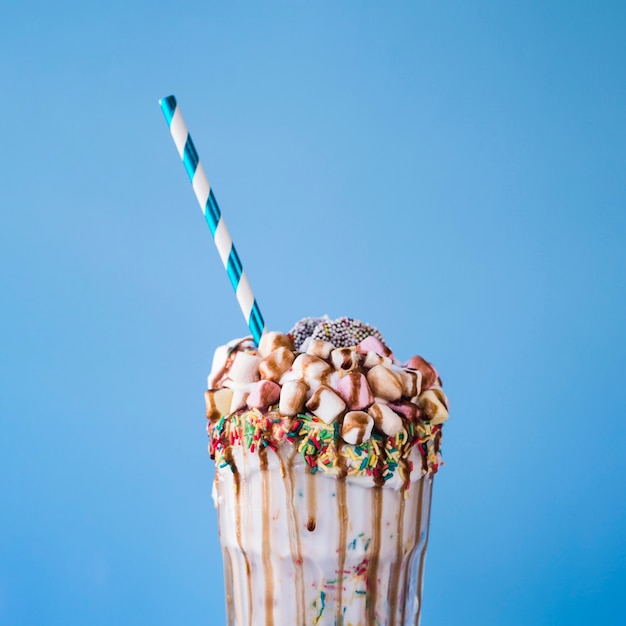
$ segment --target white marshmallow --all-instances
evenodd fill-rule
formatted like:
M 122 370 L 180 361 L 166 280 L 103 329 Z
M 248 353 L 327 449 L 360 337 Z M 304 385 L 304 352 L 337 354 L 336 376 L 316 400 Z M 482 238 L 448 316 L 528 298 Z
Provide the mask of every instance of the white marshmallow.
M 402 419 L 398 414 L 385 404 L 381 402 L 376 402 L 370 406 L 367 412 L 373 419 L 378 430 L 389 436 L 395 436 L 403 427 L 403 423 Z
M 393 365 L 392 369 L 400 378 L 402 385 L 402 396 L 409 398 L 413 398 L 419 395 L 421 391 L 421 387 L 422 373 L 418 370 L 405 369 L 405 368 Z
M 328 359 L 331 353 L 336 347 L 331 343 L 323 340 L 311 339 L 308 343 L 306 349 L 306 353 L 317 357 L 323 359 Z
M 212 389 L 205 391 L 206 415 L 209 420 L 215 421 L 224 415 L 228 415 L 230 413 L 230 409 L 233 393 L 231 389 L 225 388 L 220 388 L 218 389 Z
M 248 387 L 238 387 L 232 390 L 232 397 L 230 406 L 229 413 L 232 413 L 242 408 L 246 407 L 246 401 L 248 397 L 249 393 Z
M 282 375 L 290 368 L 295 358 L 293 352 L 284 347 L 279 347 L 262 360 L 259 364 L 259 371 L 261 378 L 277 382 L 281 379 Z
M 377 365 L 383 365 L 387 367 L 391 367 L 392 361 L 390 357 L 380 355 L 373 351 L 369 351 L 366 355 L 364 359 L 363 364 L 368 369 L 376 366 Z
M 351 370 L 358 365 L 358 355 L 355 349 L 345 347 L 343 348 L 337 348 L 333 350 L 330 355 L 332 364 L 336 370 L 346 372 Z
M 367 372 L 367 380 L 373 393 L 377 398 L 381 398 L 385 400 L 392 401 L 400 399 L 402 395 L 403 386 L 400 377 L 391 370 L 383 365 L 376 365 Z
M 288 382 L 302 380 L 302 376 L 301 372 L 295 372 L 291 367 L 283 374 L 278 382 L 282 386 Z
M 309 386 L 303 381 L 289 381 L 282 386 L 280 394 L 279 407 L 279 412 L 284 415 L 289 416 L 294 416 L 303 410 L 304 404 Z
M 352 445 L 359 445 L 370 438 L 374 422 L 373 418 L 367 413 L 363 411 L 348 411 L 345 416 L 342 424 L 341 435 L 345 442 Z
M 237 383 L 248 383 L 257 381 L 260 377 L 259 370 L 259 365 L 262 359 L 258 356 L 245 352 L 237 352 L 235 358 L 228 374 L 228 377 L 233 381 Z
M 334 422 L 343 412 L 346 407 L 345 403 L 341 397 L 331 389 L 324 385 L 320 385 L 313 394 L 306 404 L 306 406 L 314 415 L 327 424 Z
M 283 347 L 293 351 L 294 347 L 292 339 L 287 335 L 274 331 L 270 331 L 263 334 L 259 342 L 258 351 L 261 357 L 266 357 L 278 348 Z
M 311 386 L 311 385 L 324 380 L 325 376 L 330 373 L 332 369 L 330 365 L 320 358 L 305 353 L 299 355 L 294 361 L 291 368 L 294 372 L 302 378 Z
M 422 419 L 426 420 L 430 420 L 431 424 L 441 424 L 448 419 L 448 402 L 444 393 L 439 389 L 428 389 L 419 396 L 417 403 L 422 412 Z

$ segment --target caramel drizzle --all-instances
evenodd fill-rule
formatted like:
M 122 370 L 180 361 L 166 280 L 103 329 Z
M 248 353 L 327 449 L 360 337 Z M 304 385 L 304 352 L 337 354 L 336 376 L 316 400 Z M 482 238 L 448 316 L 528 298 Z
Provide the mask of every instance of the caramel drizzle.
M 423 581 L 426 552 L 428 543 L 430 524 L 430 518 L 432 506 L 432 482 L 432 478 L 428 475 L 422 476 L 421 482 L 429 481 L 429 498 L 430 502 L 428 509 L 428 518 L 426 521 L 426 533 L 424 542 L 421 550 L 419 568 L 419 576 L 417 593 L 418 595 L 418 604 L 417 623 L 419 623 L 419 618 L 421 614 L 422 604 Z M 422 500 L 424 488 L 423 486 L 420 495 L 420 503 Z
M 252 597 L 252 581 L 250 561 L 246 551 L 243 546 L 242 537 L 241 502 L 241 476 L 232 454 L 232 450 L 229 445 L 224 451 L 225 460 L 227 460 L 232 470 L 235 492 L 236 501 L 235 508 L 235 519 L 236 537 L 239 548 L 245 563 L 247 587 L 248 603 L 248 625 L 252 626 L 252 614 L 253 610 Z M 231 566 L 231 578 L 232 576 L 232 564 Z M 231 581 L 231 589 L 232 587 L 232 579 Z
M 317 514 L 317 495 L 315 474 L 309 473 L 308 475 L 307 484 L 308 517 L 307 524 L 307 530 L 311 532 L 315 531 L 317 520 L 316 521 Z
M 347 533 L 349 514 L 347 503 L 346 480 L 348 468 L 347 465 L 347 460 L 341 453 L 343 442 L 339 439 L 336 443 L 336 449 L 339 471 L 336 477 L 339 533 L 338 542 L 337 598 L 336 603 L 336 616 L 335 623 L 339 626 L 343 625 L 343 584 L 346 553 Z
M 233 594 L 233 573 L 231 557 L 229 552 L 225 549 L 223 551 L 225 578 L 227 613 L 227 620 L 228 626 L 235 626 L 235 614 Z
M 295 503 L 295 489 L 293 471 L 293 466 L 295 458 L 299 452 L 294 446 L 294 448 L 288 459 L 286 468 L 281 455 L 277 454 L 281 464 L 281 470 L 285 483 L 285 490 L 287 497 L 287 503 L 290 549 L 294 565 L 296 593 L 296 604 L 299 626 L 306 626 L 304 592 L 305 594 L 304 583 L 303 560 L 299 530 L 297 509 Z
M 379 485 L 372 486 L 372 530 L 371 555 L 367 564 L 366 584 L 368 599 L 366 605 L 367 617 L 366 626 L 377 626 L 376 613 L 376 601 L 378 581 L 378 568 L 380 552 L 383 494 L 383 488 Z
M 261 475 L 262 501 L 262 556 L 265 584 L 265 620 L 266 626 L 274 626 L 273 606 L 274 602 L 274 581 L 271 560 L 270 527 L 271 520 L 270 499 L 270 487 L 267 474 L 268 469 L 267 452 L 265 448 L 259 449 L 259 456 Z
M 420 546 L 420 537 L 422 529 L 422 508 L 424 488 L 424 482 L 425 476 L 422 476 L 417 485 L 412 486 L 413 489 L 418 488 L 419 492 L 417 499 L 415 516 L 414 518 L 418 536 L 414 539 L 412 548 L 407 554 L 404 564 L 404 584 L 408 586 L 409 580 L 410 568 L 414 553 Z M 405 624 L 405 618 L 407 602 L 402 602 L 401 624 Z M 418 592 L 418 619 L 416 623 L 419 623 L 419 615 L 421 612 L 421 589 Z M 420 572 L 420 583 L 421 585 L 422 572 Z M 423 559 L 420 566 L 423 567 Z
M 346 487 L 345 477 L 337 477 L 336 491 L 338 510 L 339 531 L 338 546 L 337 593 L 336 608 L 336 624 L 340 625 L 343 624 L 343 593 L 344 573 L 346 553 L 348 517 L 349 517 L 347 504 Z
M 389 626 L 395 626 L 396 622 L 396 615 L 398 611 L 398 595 L 399 583 L 403 560 L 404 538 L 404 516 L 405 506 L 404 489 L 394 494 L 399 499 L 398 514 L 398 525 L 396 541 L 396 553 L 392 571 L 391 570 L 388 592 L 389 613 L 390 617 Z

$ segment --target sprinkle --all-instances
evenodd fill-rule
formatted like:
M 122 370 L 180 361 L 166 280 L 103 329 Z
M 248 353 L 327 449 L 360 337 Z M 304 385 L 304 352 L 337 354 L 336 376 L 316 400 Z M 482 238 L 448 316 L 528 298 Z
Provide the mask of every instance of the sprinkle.
M 374 336 L 382 340 L 382 336 L 378 330 L 369 325 L 354 319 L 346 317 L 342 317 L 335 320 L 326 317 L 324 318 L 305 318 L 296 323 L 288 334 L 293 338 L 296 350 L 300 349 L 305 340 L 309 337 L 329 341 L 337 347 L 349 347 L 354 346 L 367 337 Z
M 422 459 L 423 469 L 434 474 L 442 464 L 440 455 L 441 426 L 420 422 L 405 422 L 404 426 L 394 437 L 387 437 L 374 430 L 370 439 L 357 446 L 346 444 L 338 445 L 340 438 L 340 421 L 326 424 L 314 416 L 301 413 L 293 418 L 287 418 L 274 411 L 263 413 L 255 408 L 221 417 L 215 424 L 208 423 L 209 453 L 220 469 L 230 464 L 226 458 L 227 448 L 240 444 L 253 453 L 258 449 L 269 448 L 277 452 L 281 443 L 286 442 L 294 447 L 314 474 L 320 469 L 334 476 L 342 465 L 349 476 L 358 475 L 379 477 L 388 481 L 397 471 L 406 486 L 408 479 L 407 468 L 400 463 L 401 459 L 408 459 L 414 446 L 418 450 Z
M 326 595 L 323 589 L 320 593 L 320 609 L 318 614 L 314 619 L 313 624 L 316 625 L 318 624 L 321 618 L 325 608 L 325 599 Z M 318 601 L 314 601 L 314 606 L 316 606 Z

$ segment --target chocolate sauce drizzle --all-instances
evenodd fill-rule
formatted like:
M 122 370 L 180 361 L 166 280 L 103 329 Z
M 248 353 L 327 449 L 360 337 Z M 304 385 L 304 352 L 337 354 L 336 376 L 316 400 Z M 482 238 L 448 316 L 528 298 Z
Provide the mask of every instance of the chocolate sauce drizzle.
M 235 496 L 236 500 L 235 505 L 235 523 L 236 537 L 238 545 L 244 560 L 246 572 L 248 603 L 249 608 L 248 612 L 249 618 L 247 623 L 251 626 L 252 622 L 253 603 L 252 602 L 252 581 L 250 561 L 242 541 L 241 498 L 241 476 L 233 457 L 232 452 L 232 448 L 228 447 L 225 451 L 225 458 L 230 465 L 233 476 Z
M 389 626 L 395 626 L 398 607 L 398 600 L 399 584 L 403 560 L 404 540 L 404 519 L 405 505 L 404 490 L 394 494 L 398 500 L 398 526 L 396 538 L 396 551 L 395 558 L 391 572 L 388 590 L 389 620 Z
M 271 558 L 270 526 L 271 522 L 271 497 L 267 473 L 268 469 L 267 452 L 266 448 L 260 448 L 259 453 L 263 502 L 262 519 L 262 557 L 264 574 L 265 590 L 265 619 L 266 626 L 274 626 L 274 615 L 273 611 L 274 601 L 274 579 Z
M 309 472 L 307 482 L 308 510 L 307 530 L 312 533 L 315 529 L 317 524 L 317 500 L 316 479 L 313 473 Z
M 403 578 L 405 586 L 409 584 L 410 575 L 414 557 L 416 551 L 425 549 L 418 537 L 413 543 L 412 547 L 405 556 L 403 568 Z M 425 475 L 419 482 L 418 488 L 419 492 L 416 501 L 416 508 L 413 519 L 419 533 L 421 530 L 421 522 L 425 481 L 427 477 Z M 417 623 L 419 623 L 419 615 L 421 612 L 421 591 L 423 571 L 422 572 L 423 561 L 421 561 L 420 566 L 418 586 L 418 608 Z M 407 601 L 402 604 L 401 617 L 401 625 L 405 624 Z
M 296 609 L 298 617 L 298 626 L 306 626 L 305 609 L 305 598 L 303 563 L 301 544 L 299 531 L 298 514 L 295 502 L 295 489 L 293 468 L 298 449 L 294 448 L 288 458 L 286 468 L 281 454 L 277 455 L 281 464 L 281 469 L 285 485 L 285 492 L 287 496 L 287 512 L 289 528 L 289 534 L 290 548 L 294 566 L 296 593 Z
M 381 485 L 375 485 L 372 489 L 372 531 L 371 552 L 367 568 L 366 589 L 367 587 L 367 601 L 366 605 L 367 613 L 367 626 L 377 626 L 376 611 L 376 603 L 378 582 L 379 568 L 381 529 L 383 497 L 383 491 Z

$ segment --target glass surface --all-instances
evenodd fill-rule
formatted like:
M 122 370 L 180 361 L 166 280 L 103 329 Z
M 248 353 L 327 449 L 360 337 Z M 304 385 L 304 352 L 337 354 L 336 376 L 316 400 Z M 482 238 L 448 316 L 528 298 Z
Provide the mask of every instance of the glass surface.
M 224 566 L 228 624 L 234 626 L 259 626 L 291 624 L 303 626 L 368 626 L 416 626 L 419 622 L 433 478 L 428 474 L 412 483 L 408 490 L 374 486 L 370 480 L 339 480 L 322 472 L 312 475 L 305 466 L 268 450 L 260 463 L 258 455 L 239 450 L 235 460 L 236 473 L 227 466 L 218 471 L 215 489 Z

